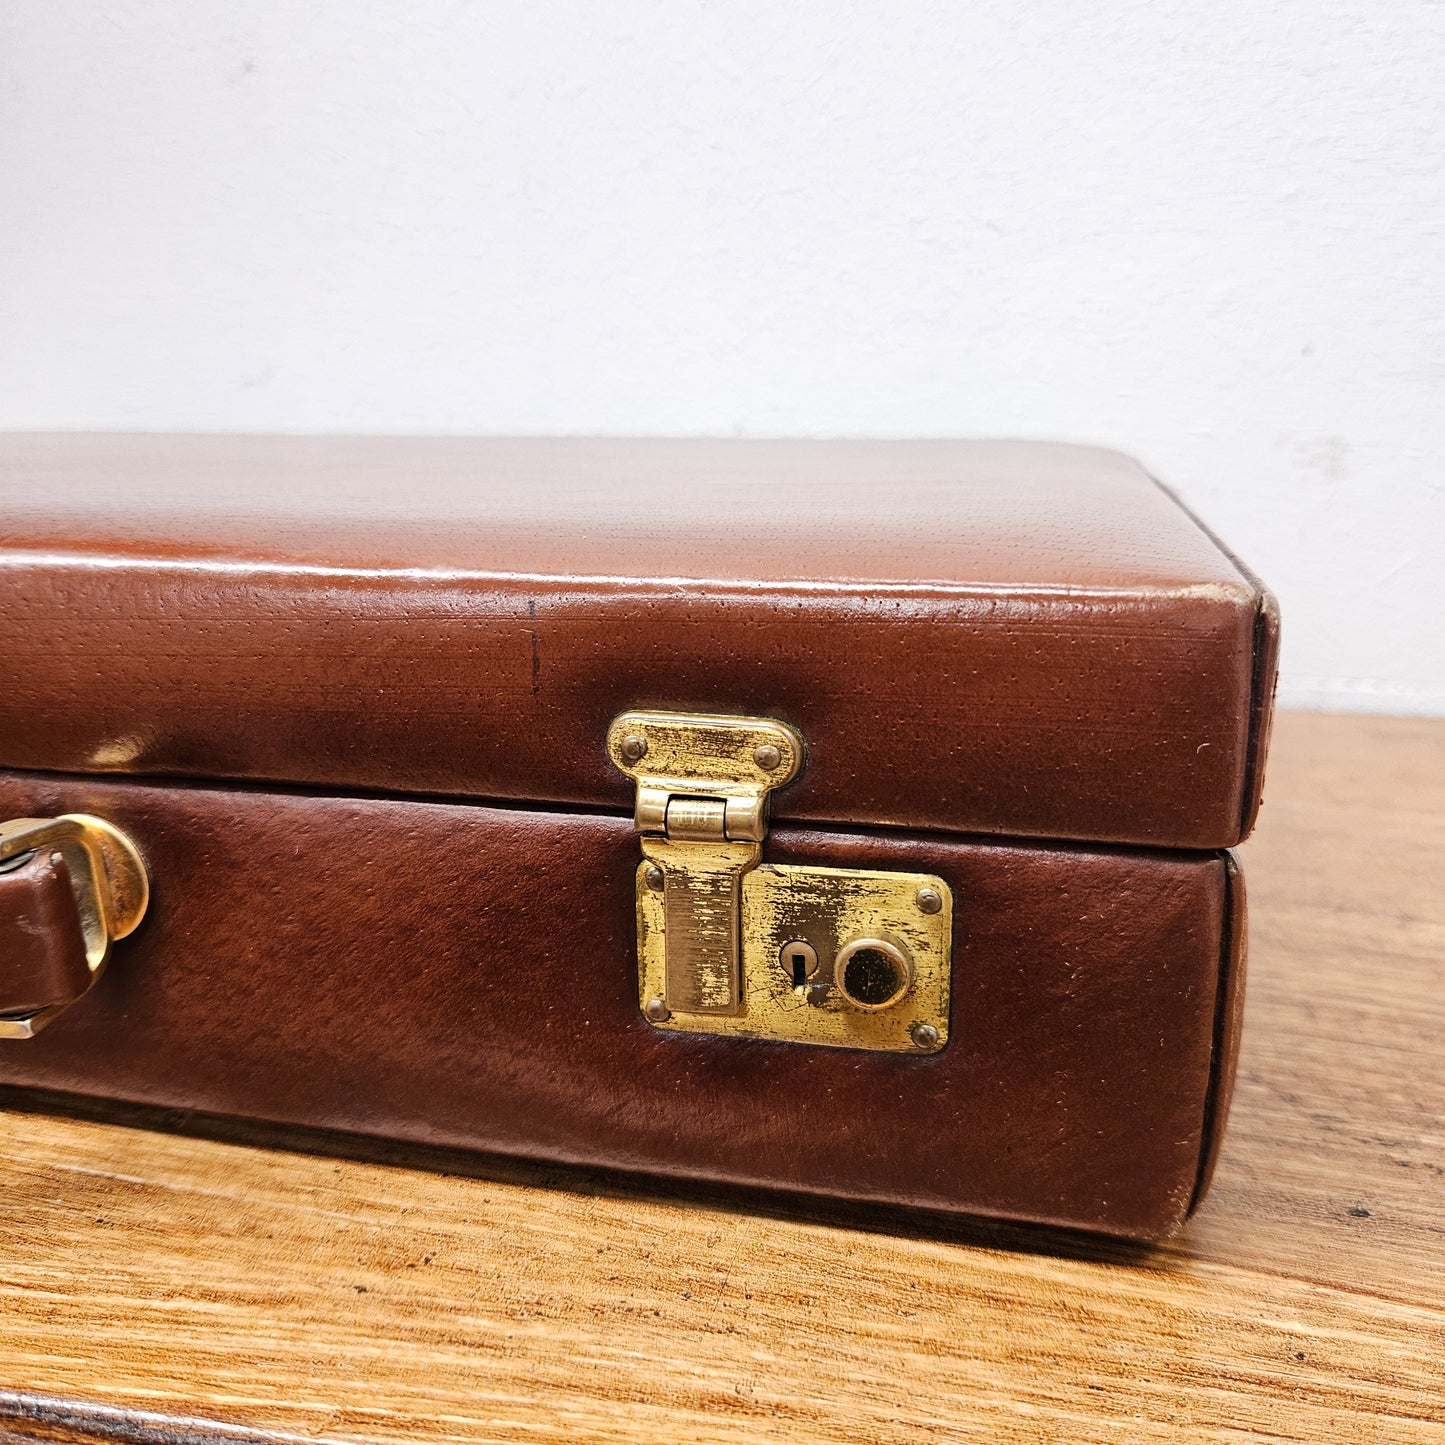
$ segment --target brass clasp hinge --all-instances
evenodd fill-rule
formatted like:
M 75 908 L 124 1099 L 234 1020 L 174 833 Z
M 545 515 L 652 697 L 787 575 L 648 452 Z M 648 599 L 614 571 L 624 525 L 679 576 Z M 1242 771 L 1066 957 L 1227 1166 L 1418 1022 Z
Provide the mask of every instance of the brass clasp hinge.
M 638 784 L 634 826 L 642 836 L 643 883 L 662 893 L 667 941 L 664 995 L 668 1009 L 696 1014 L 737 1014 L 741 1008 L 739 957 L 740 887 L 743 876 L 761 861 L 769 792 L 795 778 L 803 759 L 802 740 L 793 729 L 772 720 L 638 712 L 619 716 L 609 730 L 609 749 L 616 764 Z
M 762 862 L 770 794 L 795 779 L 804 764 L 804 741 L 792 727 L 774 719 L 635 711 L 614 719 L 606 740 L 612 762 L 637 784 L 635 822 L 644 858 L 637 872 L 640 1004 L 647 1018 L 658 1027 L 717 1033 L 735 1033 L 844 1047 L 935 1053 L 947 1040 L 951 963 L 952 894 L 943 879 L 923 874 L 773 865 Z

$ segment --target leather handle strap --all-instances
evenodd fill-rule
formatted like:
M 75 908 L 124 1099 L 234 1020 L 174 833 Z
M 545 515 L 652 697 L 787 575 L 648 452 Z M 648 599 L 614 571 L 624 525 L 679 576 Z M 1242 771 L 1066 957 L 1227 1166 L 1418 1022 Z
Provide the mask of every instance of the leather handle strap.
M 143 862 L 131 839 L 104 820 L 79 813 L 50 818 L 22 818 L 0 823 L 0 1038 L 28 1038 L 84 994 L 103 972 L 113 942 L 131 932 L 140 922 L 148 905 L 149 883 Z
M 91 984 L 91 972 L 67 863 L 60 853 L 41 849 L 0 866 L 0 1014 L 12 1019 L 76 1001 Z

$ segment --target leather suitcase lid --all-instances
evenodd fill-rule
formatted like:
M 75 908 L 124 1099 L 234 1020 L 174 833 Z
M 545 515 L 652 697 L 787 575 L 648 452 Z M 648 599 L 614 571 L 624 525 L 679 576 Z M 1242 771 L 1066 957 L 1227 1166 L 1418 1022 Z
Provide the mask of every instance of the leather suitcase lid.
M 1253 825 L 1274 673 L 1277 618 L 1270 595 L 1136 463 L 1109 451 L 1046 443 L 321 438 L 11 435 L 0 438 L 5 537 L 0 546 L 0 768 L 225 779 L 629 809 L 633 791 L 603 751 L 608 720 L 628 707 L 773 715 L 797 726 L 810 747 L 805 775 L 774 800 L 777 819 L 1199 848 L 1231 846 Z

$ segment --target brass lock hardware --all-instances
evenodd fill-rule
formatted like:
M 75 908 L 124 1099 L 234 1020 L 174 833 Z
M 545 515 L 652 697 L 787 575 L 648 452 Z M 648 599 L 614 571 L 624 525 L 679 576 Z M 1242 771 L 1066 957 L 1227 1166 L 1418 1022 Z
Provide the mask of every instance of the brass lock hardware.
M 665 1029 L 781 1039 L 824 1046 L 917 1053 L 935 1053 L 948 1042 L 953 900 L 948 884 L 933 875 L 769 864 L 762 859 L 770 794 L 798 776 L 806 753 L 799 733 L 774 719 L 633 711 L 614 718 L 606 738 L 610 758 L 637 786 L 634 822 L 643 855 L 636 874 L 640 1008 L 654 1026 Z
M 82 814 L 67 814 L 51 818 L 23 818 L 0 823 L 0 868 L 44 849 L 64 860 L 74 897 L 88 974 L 87 990 L 99 979 L 109 959 L 111 943 L 132 933 L 144 916 L 149 902 L 149 881 L 139 851 L 125 834 L 104 819 Z M 29 1039 L 76 1000 L 68 999 L 21 1014 L 0 1015 L 0 1039 Z

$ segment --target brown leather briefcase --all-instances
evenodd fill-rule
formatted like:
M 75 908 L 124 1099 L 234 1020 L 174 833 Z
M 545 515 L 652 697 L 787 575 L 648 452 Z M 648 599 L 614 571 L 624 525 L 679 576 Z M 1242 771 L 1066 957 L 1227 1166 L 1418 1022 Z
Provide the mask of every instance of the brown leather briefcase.
M 1135 463 L 1101 450 L 1027 443 L 458 440 L 11 436 L 0 440 L 0 821 L 0 1082 L 596 1166 L 1036 1221 L 1149 1239 L 1177 1228 L 1202 1198 L 1220 1141 L 1238 1042 L 1245 898 L 1232 854 L 1256 815 L 1275 664 L 1276 610 L 1263 587 Z

